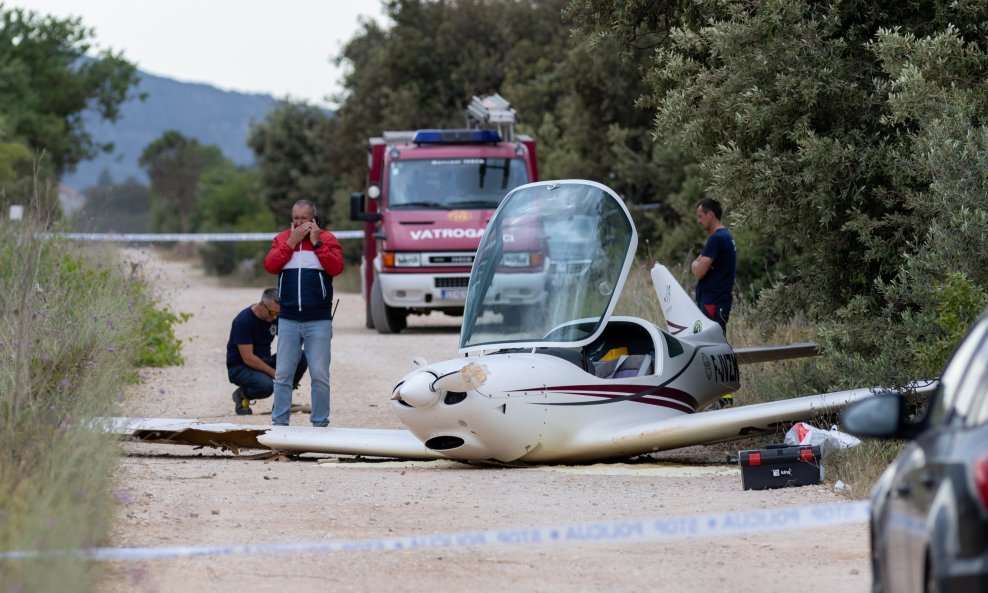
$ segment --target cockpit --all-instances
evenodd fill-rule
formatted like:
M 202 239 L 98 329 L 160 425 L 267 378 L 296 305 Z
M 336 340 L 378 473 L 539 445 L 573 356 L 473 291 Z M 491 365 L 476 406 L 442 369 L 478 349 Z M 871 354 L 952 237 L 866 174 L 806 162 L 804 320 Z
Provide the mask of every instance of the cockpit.
M 519 187 L 507 195 L 488 225 L 478 249 L 469 284 L 460 339 L 460 351 L 464 353 L 486 350 L 559 348 L 582 351 L 592 359 L 598 353 L 587 347 L 602 338 L 634 257 L 637 244 L 637 235 L 629 213 L 620 198 L 605 186 L 591 181 L 567 180 L 535 183 Z M 613 356 L 645 356 L 648 352 L 629 352 Z M 651 354 L 654 366 L 654 345 Z

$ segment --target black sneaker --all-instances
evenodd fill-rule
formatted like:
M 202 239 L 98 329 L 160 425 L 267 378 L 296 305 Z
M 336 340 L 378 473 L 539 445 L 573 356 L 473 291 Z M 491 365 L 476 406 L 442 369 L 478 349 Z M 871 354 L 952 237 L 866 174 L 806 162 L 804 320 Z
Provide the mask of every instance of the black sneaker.
M 232 394 L 232 398 L 235 403 L 235 407 L 234 410 L 237 415 L 252 415 L 252 411 L 250 407 L 250 403 L 249 399 L 245 398 L 242 391 L 242 388 L 238 387 Z

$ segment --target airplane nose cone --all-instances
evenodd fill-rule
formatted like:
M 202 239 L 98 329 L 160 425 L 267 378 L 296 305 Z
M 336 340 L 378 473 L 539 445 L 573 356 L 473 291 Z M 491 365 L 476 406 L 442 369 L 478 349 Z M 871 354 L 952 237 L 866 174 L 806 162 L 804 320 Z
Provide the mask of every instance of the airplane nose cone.
M 394 399 L 399 399 L 407 404 L 416 408 L 421 408 L 430 406 L 436 403 L 439 399 L 439 392 L 432 389 L 432 384 L 435 380 L 435 376 L 427 372 L 419 372 L 406 379 L 398 389 Z

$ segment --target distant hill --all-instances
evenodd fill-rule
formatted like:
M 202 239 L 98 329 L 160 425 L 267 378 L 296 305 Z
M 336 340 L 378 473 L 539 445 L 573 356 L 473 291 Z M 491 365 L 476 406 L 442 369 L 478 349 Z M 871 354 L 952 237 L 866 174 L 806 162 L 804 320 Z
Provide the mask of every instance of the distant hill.
M 131 177 L 147 184 L 147 177 L 137 162 L 144 148 L 168 129 L 174 129 L 205 144 L 217 145 L 226 157 L 241 166 L 253 164 L 253 153 L 245 144 L 251 122 L 260 122 L 277 101 L 270 95 L 229 92 L 204 84 L 183 82 L 139 72 L 140 81 L 135 91 L 148 94 L 144 101 L 132 100 L 121 106 L 121 117 L 114 123 L 104 122 L 92 115 L 84 116 L 85 127 L 98 142 L 113 142 L 116 148 L 112 154 L 104 154 L 93 160 L 80 163 L 74 173 L 65 174 L 62 183 L 79 192 L 95 184 L 104 169 L 108 170 L 114 183 L 119 183 Z

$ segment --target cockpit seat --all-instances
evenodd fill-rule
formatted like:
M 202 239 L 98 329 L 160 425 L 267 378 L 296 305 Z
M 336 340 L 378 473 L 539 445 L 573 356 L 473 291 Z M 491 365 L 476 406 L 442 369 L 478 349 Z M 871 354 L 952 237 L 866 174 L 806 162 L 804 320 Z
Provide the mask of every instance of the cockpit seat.
M 621 355 L 615 358 L 605 361 L 593 362 L 594 369 L 593 373 L 598 377 L 603 378 L 625 378 L 641 376 L 652 373 L 652 356 L 648 354 L 641 355 L 635 354 L 629 355 Z

